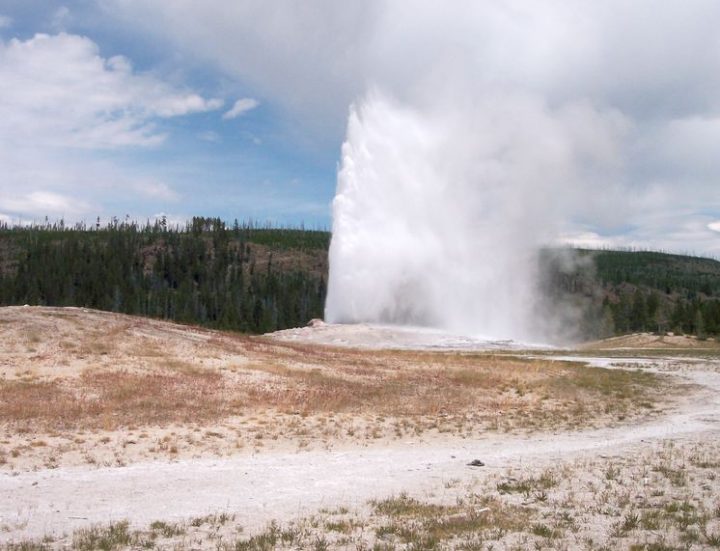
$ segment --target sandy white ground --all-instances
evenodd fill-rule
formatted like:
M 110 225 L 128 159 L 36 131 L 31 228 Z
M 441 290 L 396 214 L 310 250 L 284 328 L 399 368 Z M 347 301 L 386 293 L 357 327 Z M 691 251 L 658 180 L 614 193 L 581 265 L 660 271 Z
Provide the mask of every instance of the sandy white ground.
M 58 535 L 89 524 L 125 519 L 140 527 L 156 520 L 180 520 L 223 511 L 236 512 L 239 523 L 248 529 L 262 526 L 271 520 L 293 518 L 336 505 L 361 506 L 369 499 L 392 495 L 404 491 L 418 495 L 442 490 L 444 482 L 451 480 L 466 482 L 507 468 L 522 466 L 538 467 L 577 457 L 593 457 L 608 453 L 630 456 L 665 439 L 681 442 L 685 439 L 715 440 L 720 438 L 720 375 L 717 360 L 706 360 L 702 366 L 666 360 L 659 368 L 674 370 L 679 379 L 702 387 L 688 400 L 664 418 L 645 424 L 571 433 L 541 434 L 528 437 L 494 435 L 478 441 L 458 440 L 426 444 L 400 443 L 382 448 L 338 452 L 322 451 L 249 455 L 225 460 L 182 461 L 171 463 L 156 462 L 113 468 L 63 468 L 18 474 L 0 474 L 0 541 L 12 541 L 52 533 Z M 474 457 L 483 460 L 487 466 L 477 469 L 466 465 Z M 616 358 L 611 361 L 621 364 L 626 360 Z
M 489 350 L 548 349 L 553 347 L 538 343 L 522 343 L 510 340 L 500 340 L 484 336 L 465 336 L 431 328 L 368 324 L 330 324 L 315 320 L 309 326 L 278 331 L 268 335 L 274 339 L 287 342 L 297 342 L 374 350 L 385 349 L 408 350 L 463 350 L 484 351 Z
M 433 328 L 375 324 L 335 324 L 325 323 L 321 320 L 312 320 L 307 327 L 294 328 L 271 333 L 266 336 L 280 341 L 334 346 L 374 350 L 387 349 L 410 350 L 456 350 L 460 351 L 527 350 L 552 350 L 554 346 L 538 342 L 524 342 L 498 339 L 483 335 L 470 336 L 455 334 L 451 332 Z M 669 350 L 706 349 L 720 353 L 720 346 L 716 339 L 700 340 L 692 336 L 674 335 L 657 335 L 650 333 L 639 333 L 605 339 L 601 341 L 585 343 L 581 348 L 592 351 L 596 351 L 606 349 L 635 351 L 639 349 Z

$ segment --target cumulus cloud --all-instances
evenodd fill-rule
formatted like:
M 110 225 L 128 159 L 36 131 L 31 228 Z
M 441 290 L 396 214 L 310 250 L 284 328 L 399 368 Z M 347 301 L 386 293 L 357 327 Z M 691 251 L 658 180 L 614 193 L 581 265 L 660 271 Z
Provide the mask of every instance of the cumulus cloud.
M 10 194 L 4 197 L 0 203 L 0 208 L 6 211 L 20 213 L 43 213 L 50 216 L 71 216 L 80 214 L 86 211 L 89 206 L 86 202 L 78 200 L 72 197 L 58 193 L 49 191 L 34 191 L 29 193 L 22 193 Z
M 169 3 L 161 1 L 111 0 L 103 4 L 105 11 L 134 32 L 143 29 L 156 41 L 162 39 L 202 65 L 210 64 L 244 85 L 249 85 L 260 97 L 281 105 L 286 112 L 301 119 L 301 125 L 323 133 L 314 135 L 318 139 L 340 140 L 344 128 L 348 105 L 361 90 L 366 77 L 364 57 L 367 50 L 364 38 L 371 39 L 375 12 L 379 7 L 377 1 L 340 3 L 329 0 L 317 0 L 306 3 L 284 3 L 281 10 L 269 3 L 255 0 L 228 3 L 222 0 L 209 0 L 201 4 L 186 0 Z
M 0 79 L 3 83 L 0 93 L 0 132 L 4 139 L 16 144 L 25 143 L 93 148 L 158 145 L 166 137 L 155 127 L 154 120 L 217 109 L 223 105 L 221 100 L 203 98 L 193 93 L 174 89 L 154 76 L 134 73 L 130 61 L 118 56 L 106 59 L 100 56 L 97 45 L 88 38 L 62 33 L 54 36 L 39 34 L 26 41 L 15 39 L 0 44 Z
M 47 216 L 63 216 L 76 219 L 103 213 L 107 202 L 119 202 L 133 196 L 169 201 L 177 200 L 177 195 L 166 182 L 146 175 L 136 175 L 120 163 L 113 162 L 112 153 L 162 145 L 167 135 L 161 124 L 164 119 L 219 109 L 223 103 L 220 99 L 206 99 L 191 91 L 177 88 L 150 74 L 136 72 L 128 59 L 120 56 L 103 58 L 96 43 L 86 37 L 62 33 L 55 35 L 38 34 L 27 40 L 0 41 L 0 138 L 0 165 L 3 175 L 0 185 L 0 211 L 13 218 L 32 219 Z
M 225 113 L 224 113 L 222 118 L 226 120 L 234 119 L 246 113 L 251 110 L 256 108 L 259 104 L 258 100 L 251 98 L 242 98 L 237 100 L 231 109 Z

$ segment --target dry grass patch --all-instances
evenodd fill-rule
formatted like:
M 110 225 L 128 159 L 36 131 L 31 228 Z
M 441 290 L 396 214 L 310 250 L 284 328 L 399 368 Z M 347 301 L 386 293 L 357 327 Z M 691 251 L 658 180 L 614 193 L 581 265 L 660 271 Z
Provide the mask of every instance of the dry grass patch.
M 281 410 L 308 413 L 349 411 L 399 417 L 409 416 L 466 415 L 494 416 L 498 413 L 529 428 L 539 428 L 558 422 L 570 425 L 599 421 L 597 411 L 605 412 L 609 418 L 615 419 L 654 408 L 660 393 L 668 388 L 661 378 L 645 372 L 609 370 L 550 360 L 530 360 L 481 354 L 394 352 L 323 350 L 313 351 L 297 345 L 273 345 L 273 360 L 254 362 L 250 368 L 273 375 L 272 384 L 252 390 L 247 402 L 255 407 L 270 406 Z M 261 348 L 256 347 L 255 352 L 259 355 Z
M 375 535 L 387 548 L 432 549 L 466 548 L 473 545 L 479 545 L 484 541 L 492 541 L 509 532 L 520 532 L 525 530 L 533 512 L 529 509 L 505 504 L 495 498 L 472 495 L 456 505 L 450 505 L 424 502 L 402 495 L 371 503 L 373 510 L 372 522 L 375 526 Z
M 219 374 L 211 372 L 188 372 L 140 374 L 123 371 L 84 372 L 76 388 L 45 382 L 0 381 L 0 416 L 3 420 L 21 425 L 28 424 L 45 430 L 86 428 L 110 430 L 131 424 L 146 425 L 215 420 L 231 413 L 232 403 L 225 399 L 223 378 Z
M 528 361 L 505 357 L 432 353 L 363 353 L 320 350 L 311 355 L 286 347 L 272 347 L 282 353 L 260 354 L 261 349 L 255 349 L 256 360 L 247 368 L 223 371 L 201 367 L 182 358 L 168 357 L 151 361 L 142 371 L 85 369 L 78 378 L 61 381 L 23 380 L 0 380 L 0 418 L 10 422 L 34 422 L 45 428 L 114 428 L 131 422 L 139 425 L 212 421 L 234 413 L 274 411 L 307 415 L 342 413 L 416 419 L 422 417 L 462 417 L 461 426 L 471 422 L 493 428 L 503 427 L 538 428 L 560 424 L 575 425 L 599 419 L 598 410 L 613 418 L 652 408 L 665 386 L 657 376 L 643 372 L 613 371 L 545 360 Z M 250 372 L 262 372 L 267 376 L 259 379 L 247 378 Z

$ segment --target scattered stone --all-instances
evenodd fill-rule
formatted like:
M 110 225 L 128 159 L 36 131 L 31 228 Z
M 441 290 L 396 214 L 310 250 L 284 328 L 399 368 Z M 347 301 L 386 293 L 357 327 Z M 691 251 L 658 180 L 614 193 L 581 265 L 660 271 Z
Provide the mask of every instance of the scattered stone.
M 481 467 L 485 465 L 481 460 L 477 459 L 473 459 L 469 464 L 468 462 L 468 466 L 477 467 Z

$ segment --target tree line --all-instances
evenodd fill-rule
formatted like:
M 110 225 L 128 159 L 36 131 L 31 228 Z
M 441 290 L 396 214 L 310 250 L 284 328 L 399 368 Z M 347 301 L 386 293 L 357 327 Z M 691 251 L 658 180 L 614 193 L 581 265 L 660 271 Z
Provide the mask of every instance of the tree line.
M 572 303 L 582 311 L 582 333 L 587 337 L 606 337 L 636 332 L 692 334 L 702 338 L 720 335 L 720 262 L 712 259 L 647 251 L 576 250 L 571 253 L 569 262 L 567 253 L 547 250 L 542 263 L 547 277 L 545 289 L 559 302 Z
M 26 227 L 13 227 L 0 223 L 0 305 L 80 306 L 251 333 L 260 333 L 304 325 L 311 318 L 322 317 L 326 293 L 327 256 L 330 238 L 329 231 L 261 226 L 249 222 L 228 224 L 218 218 L 195 217 L 183 227 L 171 227 L 164 218 L 140 225 L 128 220 L 111 219 L 108 223 L 67 227 L 62 221 Z M 710 259 L 653 252 L 569 250 L 546 249 L 541 256 L 543 283 L 538 291 L 546 308 L 560 312 L 570 312 L 583 337 L 594 338 L 642 331 L 687 333 L 703 337 L 720 335 L 720 262 Z
M 229 227 L 220 219 L 196 217 L 183 228 L 170 228 L 164 219 L 143 225 L 113 220 L 105 226 L 68 228 L 59 223 L 28 227 L 0 226 L 0 305 L 25 304 L 55 306 L 78 306 L 197 324 L 214 328 L 260 333 L 302 325 L 312 318 L 322 316 L 326 291 L 326 253 L 330 234 L 322 231 L 283 229 L 236 223 Z

